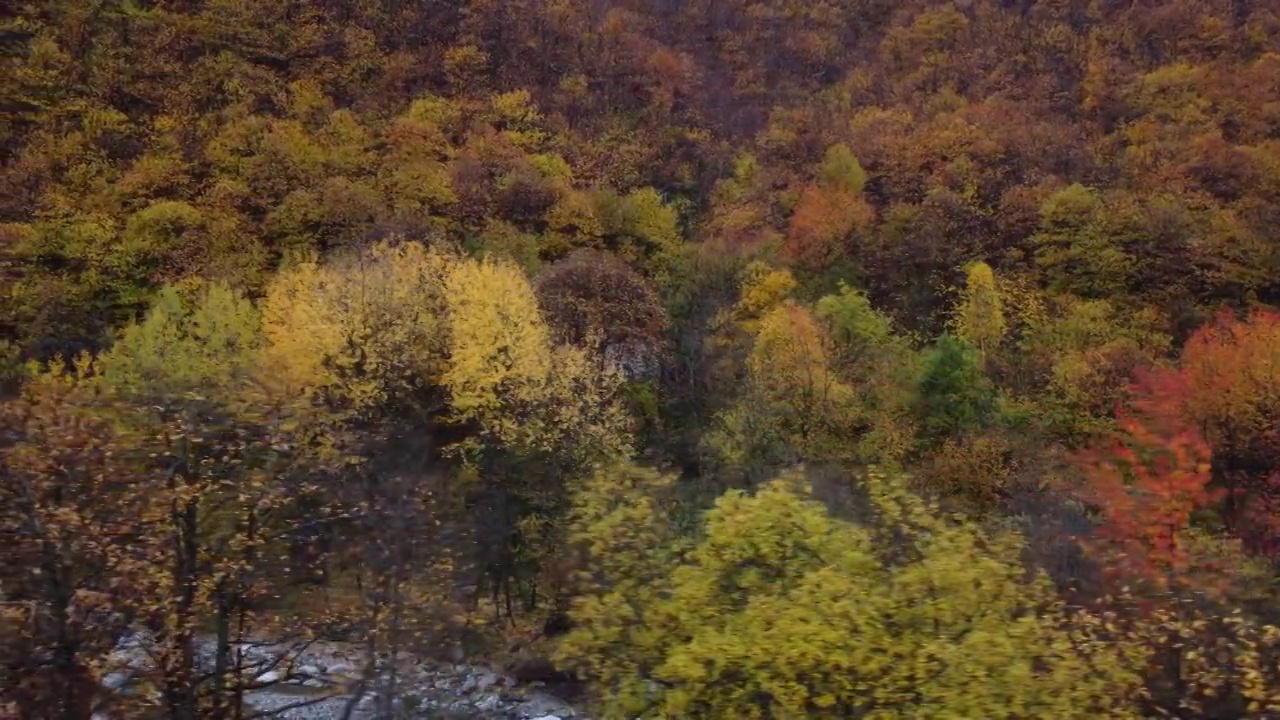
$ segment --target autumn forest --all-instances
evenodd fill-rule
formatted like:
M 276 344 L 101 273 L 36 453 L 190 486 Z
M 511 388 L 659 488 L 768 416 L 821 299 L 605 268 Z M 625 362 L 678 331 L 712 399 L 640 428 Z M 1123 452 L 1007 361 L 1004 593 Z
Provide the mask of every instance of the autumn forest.
M 1280 1 L 1241 0 L 13 0 L 0 7 L 0 719 L 507 718 L 493 707 L 453 716 L 413 693 L 407 667 L 469 663 L 559 695 L 584 718 L 865 719 L 1280 718 Z M 330 715 L 286 715 L 261 699 L 303 665 L 287 656 L 317 642 L 356 648 L 348 685 L 297 685 L 299 707 L 342 699 Z M 265 639 L 288 648 L 267 673 L 244 650 Z

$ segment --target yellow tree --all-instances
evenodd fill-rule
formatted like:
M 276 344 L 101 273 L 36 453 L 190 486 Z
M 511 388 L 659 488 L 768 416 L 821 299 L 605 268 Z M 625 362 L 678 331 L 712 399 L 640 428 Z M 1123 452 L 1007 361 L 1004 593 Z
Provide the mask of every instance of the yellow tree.
M 304 261 L 283 270 L 269 287 L 261 307 L 267 345 L 264 358 L 266 379 L 282 397 L 293 397 L 311 405 L 324 400 L 327 409 L 340 415 L 335 420 L 354 419 L 388 402 L 418 400 L 423 381 L 439 378 L 448 341 L 442 322 L 444 285 L 451 259 L 415 243 L 381 243 L 364 252 L 322 265 L 314 261 Z
M 1058 718 L 1133 717 L 1144 651 L 1125 643 L 1100 643 L 1096 618 L 1063 610 L 1044 576 L 1028 579 L 1018 556 L 1019 538 L 984 534 L 973 526 L 953 524 L 906 490 L 901 479 L 871 471 L 863 484 L 877 518 L 865 525 L 838 520 L 810 496 L 801 474 L 788 474 L 761 487 L 754 495 L 732 490 L 715 503 L 693 545 L 673 539 L 661 501 L 662 481 L 649 474 L 646 485 L 623 493 L 596 483 L 582 493 L 574 536 L 600 566 L 575 606 L 576 627 L 562 642 L 559 654 L 601 685 L 605 717 L 767 718 L 772 717 L 1054 717 Z M 646 477 L 633 469 L 609 477 Z
M 957 334 L 979 350 L 985 357 L 997 348 L 1005 335 L 1006 325 L 1002 297 L 992 268 L 984 262 L 976 262 L 969 267 L 966 274 L 966 284 L 960 301 L 954 312 L 954 323 Z
M 266 340 L 265 360 L 275 391 L 324 408 L 332 428 L 393 411 L 404 411 L 481 431 L 490 443 L 528 450 L 546 450 L 577 436 L 582 447 L 593 442 L 603 454 L 624 453 L 627 440 L 624 417 L 610 401 L 617 378 L 590 366 L 583 351 L 556 346 L 540 311 L 534 290 L 518 266 L 505 260 L 476 260 L 411 242 L 378 244 L 368 251 L 325 264 L 308 261 L 283 270 L 269 289 L 262 310 Z M 463 436 L 463 446 L 475 446 L 478 436 Z M 594 417 L 593 433 L 580 423 Z M 576 411 L 582 413 L 571 425 L 563 425 Z
M 788 270 L 771 268 L 761 261 L 754 261 L 743 269 L 739 301 L 732 308 L 732 316 L 741 325 L 743 330 L 754 334 L 758 328 L 758 322 L 766 313 L 788 298 L 797 286 L 797 282 Z
M 324 264 L 305 262 L 284 271 L 268 292 L 263 309 L 269 367 L 276 368 L 282 391 L 302 400 L 310 420 L 304 434 L 318 443 L 327 458 L 365 480 L 369 505 L 386 517 L 366 528 L 397 548 L 412 538 L 387 534 L 396 523 L 428 519 L 425 528 L 446 527 L 457 539 L 473 533 L 476 542 L 426 543 L 426 531 L 411 539 L 431 556 L 417 561 L 418 570 L 435 565 L 478 569 L 497 599 L 511 600 L 514 579 L 529 580 L 545 552 L 555 547 L 555 520 L 564 509 L 564 483 L 599 462 L 630 454 L 629 421 L 618 395 L 621 379 L 582 349 L 555 345 L 530 283 L 518 266 L 503 260 L 478 260 L 410 242 L 377 245 L 365 252 Z M 395 575 L 407 555 L 398 552 L 393 558 L 364 558 L 362 565 Z M 450 511 L 445 493 L 464 492 L 468 514 Z M 443 486 L 440 468 L 466 467 L 460 482 Z M 434 480 L 430 486 L 407 487 L 412 470 Z M 460 562 L 454 554 L 471 555 L 474 563 Z
M 848 456 L 853 449 L 862 415 L 852 388 L 837 377 L 831 368 L 827 334 L 806 309 L 785 301 L 766 313 L 758 322 L 754 343 L 746 361 L 746 386 L 737 402 L 718 416 L 718 426 L 705 440 L 722 461 L 750 474 L 781 464 Z
M 705 342 L 712 356 L 716 375 L 731 382 L 744 368 L 745 357 L 760 326 L 761 319 L 791 296 L 798 283 L 788 269 L 775 269 L 761 260 L 754 260 L 741 269 L 738 281 L 738 298 L 733 304 L 717 313 L 712 321 L 713 331 Z
M 440 447 L 455 439 L 446 434 L 448 395 L 440 380 L 448 367 L 450 341 L 444 289 L 460 257 L 412 242 L 384 243 L 324 262 L 304 261 L 283 270 L 269 288 L 262 305 L 267 344 L 264 366 L 270 374 L 268 388 L 294 405 L 294 441 L 314 455 L 324 473 L 332 477 L 322 498 L 326 503 L 354 510 L 352 518 L 331 534 L 340 540 L 333 548 L 341 575 L 335 580 L 356 586 L 366 627 L 367 681 L 372 684 L 375 655 L 399 653 L 407 640 L 440 630 L 433 616 L 412 610 L 423 603 L 439 606 L 449 601 L 437 589 L 454 585 L 468 553 L 466 518 L 448 510 L 458 500 Z M 379 675 L 378 698 L 390 697 L 396 678 Z
M 515 265 L 485 261 L 455 263 L 449 270 L 445 284 L 448 314 L 449 364 L 441 378 L 442 385 L 448 389 L 453 412 L 459 421 L 475 421 L 506 444 L 529 444 L 532 440 L 527 435 L 532 429 L 512 410 L 535 403 L 544 392 L 551 372 L 552 348 L 549 331 L 540 315 L 536 295 L 520 270 Z
M 586 350 L 553 344 L 552 335 L 540 312 L 535 291 L 519 267 L 507 262 L 460 260 L 451 266 L 445 284 L 448 333 L 448 364 L 439 381 L 448 392 L 454 420 L 478 425 L 492 442 L 521 451 L 597 454 L 602 460 L 626 456 L 629 443 L 626 419 L 615 399 L 621 380 L 620 374 L 590 360 Z
M 616 461 L 630 453 L 629 423 L 619 397 L 622 375 L 595 360 L 583 348 L 553 345 L 551 333 L 540 313 L 534 290 L 518 266 L 504 262 L 460 260 L 451 267 L 446 281 L 449 363 L 440 380 L 450 399 L 449 419 L 469 429 L 468 437 L 455 447 L 479 475 L 470 500 L 486 514 L 481 524 L 497 537 L 482 537 L 480 554 L 495 599 L 505 602 L 510 613 L 513 596 L 519 593 L 530 606 L 539 591 L 532 571 L 559 550 L 557 539 L 562 531 L 557 521 L 566 507 L 566 482 L 603 461 Z
M 753 388 L 769 403 L 779 405 L 783 415 L 793 421 L 801 443 L 807 446 L 820 426 L 837 420 L 849 399 L 849 388 L 836 378 L 830 366 L 825 333 L 807 310 L 793 304 L 784 304 L 762 318 L 753 349 L 746 362 Z

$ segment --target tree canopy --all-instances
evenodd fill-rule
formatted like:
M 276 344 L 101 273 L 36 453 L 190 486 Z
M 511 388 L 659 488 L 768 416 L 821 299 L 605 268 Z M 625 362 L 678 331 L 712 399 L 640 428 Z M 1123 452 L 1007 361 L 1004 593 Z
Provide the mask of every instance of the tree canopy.
M 0 532 L 16 549 L 0 569 L 0 717 L 244 719 L 262 676 L 238 650 L 269 635 L 293 661 L 312 642 L 352 642 L 360 677 L 298 701 L 372 703 L 378 715 L 426 713 L 435 688 L 409 687 L 429 654 L 575 684 L 586 712 L 675 717 L 1274 717 L 1280 710 L 1280 619 L 1275 604 L 1280 470 L 1280 10 L 1271 2 L 1022 0 L 359 1 L 17 0 L 0 9 Z M 468 701 L 503 702 L 492 686 Z M 122 663 L 129 642 L 148 662 Z

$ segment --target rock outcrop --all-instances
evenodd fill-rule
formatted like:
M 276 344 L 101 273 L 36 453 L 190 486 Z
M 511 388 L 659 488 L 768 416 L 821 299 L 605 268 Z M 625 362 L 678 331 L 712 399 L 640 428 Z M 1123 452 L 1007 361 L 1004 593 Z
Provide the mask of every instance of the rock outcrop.
M 383 661 L 371 681 L 364 677 L 368 666 L 362 650 L 356 645 L 334 642 L 315 642 L 302 649 L 268 643 L 239 646 L 248 675 L 263 687 L 247 692 L 246 701 L 258 711 L 278 711 L 272 716 L 284 720 L 335 720 L 342 717 L 349 705 L 354 705 L 353 719 L 373 720 L 380 709 L 393 708 L 398 718 L 450 718 L 456 720 L 576 720 L 584 717 L 562 700 L 547 692 L 540 682 L 524 682 L 511 675 L 472 665 L 436 662 L 403 655 L 395 667 L 395 687 L 385 699 L 391 666 Z M 102 685 L 108 692 L 138 693 L 137 680 L 146 675 L 150 664 L 143 639 L 135 635 L 120 642 L 112 658 L 111 670 L 102 676 Z M 196 652 L 200 664 L 210 669 L 215 652 L 212 639 L 201 639 Z

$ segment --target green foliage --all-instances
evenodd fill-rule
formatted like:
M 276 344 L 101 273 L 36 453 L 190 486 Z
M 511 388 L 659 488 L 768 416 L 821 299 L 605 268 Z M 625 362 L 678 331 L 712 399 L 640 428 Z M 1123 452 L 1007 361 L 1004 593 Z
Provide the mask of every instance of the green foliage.
M 496 96 L 492 100 L 492 109 L 498 125 L 503 129 L 504 137 L 518 147 L 528 150 L 533 150 L 542 146 L 546 141 L 546 135 L 538 127 L 543 118 L 532 102 L 531 93 L 527 90 L 518 90 Z
M 906 338 L 896 332 L 890 320 L 872 306 L 865 293 L 841 283 L 838 294 L 825 296 L 816 302 L 814 314 L 825 324 L 833 345 L 833 363 L 840 375 L 851 382 L 869 426 L 860 443 L 860 454 L 869 461 L 890 464 L 900 461 L 909 448 L 914 431 L 911 402 L 914 395 L 920 358 Z
M 199 210 L 185 202 L 161 201 L 136 212 L 128 220 L 124 228 L 116 260 L 126 267 L 136 268 L 130 274 L 145 278 L 151 276 L 154 267 L 166 259 L 182 251 L 184 245 L 198 243 L 202 239 L 200 233 L 206 222 Z
M 532 234 L 523 232 L 511 224 L 500 220 L 494 220 L 489 223 L 477 239 L 480 257 L 492 257 L 513 262 L 527 273 L 533 274 L 540 268 L 539 245 L 538 237 Z
M 1056 605 L 1044 577 L 1028 580 L 1016 558 L 1017 538 L 982 535 L 969 526 L 948 524 L 902 488 L 900 480 L 872 472 L 865 481 L 878 521 L 865 527 L 832 518 L 794 475 L 770 482 L 750 496 L 733 490 L 707 513 L 705 529 L 692 547 L 670 539 L 652 493 L 659 482 L 649 474 L 649 488 L 629 486 L 623 502 L 611 501 L 595 486 L 582 494 L 585 511 L 575 516 L 575 537 L 601 565 L 593 588 L 574 607 L 575 630 L 560 643 L 559 654 L 607 688 L 606 717 L 795 717 L 857 713 L 878 718 L 916 717 L 924 714 L 951 717 L 1134 717 L 1126 705 L 1139 679 L 1128 663 L 1142 655 L 1095 642 L 1083 620 Z
M 20 348 L 6 340 L 0 340 L 0 399 L 15 391 L 27 370 L 21 360 Z
M 1037 265 L 1041 268 L 1050 289 L 1091 298 L 1106 297 L 1122 294 L 1129 286 L 1135 269 L 1133 256 L 1117 245 L 1103 222 L 1103 203 L 1096 190 L 1077 184 L 1051 195 L 1040 208 L 1040 230 L 1031 238 Z
M 255 369 L 263 342 L 260 317 L 252 303 L 224 282 L 199 285 L 184 292 L 174 287 L 162 288 L 145 318 L 126 327 L 110 350 L 98 360 L 98 370 L 109 387 L 128 394 L 147 396 L 179 396 L 189 393 L 215 393 L 229 390 L 234 383 L 244 379 Z
M 924 356 L 918 383 L 916 409 L 923 437 L 931 441 L 952 437 L 987 426 L 993 419 L 997 405 L 995 388 L 983 372 L 980 357 L 977 350 L 965 341 L 952 335 L 942 335 Z
M 598 212 L 603 221 L 605 234 L 614 236 L 613 242 L 620 256 L 632 262 L 640 262 L 647 258 L 661 258 L 675 251 L 681 240 L 678 215 L 674 209 L 665 203 L 658 191 L 652 188 L 642 188 L 622 197 L 616 198 L 607 193 L 598 197 L 597 204 Z M 660 265 L 651 263 L 649 267 L 656 270 Z
M 843 144 L 836 144 L 827 149 L 822 163 L 819 170 L 822 181 L 827 184 L 855 196 L 861 194 L 867 181 L 867 175 L 848 146 Z
M 586 665 L 587 671 L 621 693 L 633 693 L 630 697 L 618 695 L 619 707 L 643 703 L 643 689 L 638 681 L 640 674 L 669 641 L 661 627 L 650 625 L 648 609 L 660 602 L 663 583 L 679 554 L 680 540 L 672 531 L 663 497 L 676 480 L 639 466 L 622 465 L 603 469 L 592 476 L 575 495 L 570 527 L 570 540 L 582 548 L 596 573 L 584 573 L 580 586 L 590 589 L 576 598 L 574 616 L 591 619 L 593 633 L 570 635 L 557 649 L 562 658 Z M 594 651 L 607 645 L 615 649 L 611 652 Z
M 899 343 L 899 349 L 906 349 L 894 334 L 890 319 L 877 311 L 871 304 L 866 293 L 841 282 L 838 294 L 823 296 L 815 305 L 814 315 L 826 323 L 832 338 L 844 356 L 854 362 L 883 350 L 892 350 L 895 343 Z
M 1168 351 L 1170 343 L 1160 318 L 1150 311 L 1140 311 L 1131 315 L 1120 312 L 1108 301 L 1084 301 L 1067 298 L 1055 302 L 1052 312 L 1029 322 L 1020 341 L 1021 361 L 1027 364 L 1037 377 L 1036 400 L 1041 414 L 1038 422 L 1053 434 L 1075 441 L 1107 428 L 1116 402 L 1124 397 L 1125 388 L 1133 372 L 1151 365 Z

